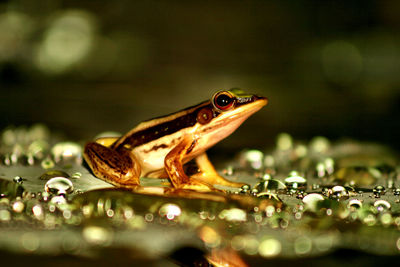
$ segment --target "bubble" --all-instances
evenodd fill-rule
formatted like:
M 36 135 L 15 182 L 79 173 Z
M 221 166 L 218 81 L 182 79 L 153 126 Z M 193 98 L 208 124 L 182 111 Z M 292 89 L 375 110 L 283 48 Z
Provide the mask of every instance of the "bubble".
M 307 195 L 301 200 L 306 204 L 306 208 L 312 211 L 316 211 L 317 210 L 317 206 L 318 202 L 323 201 L 324 199 L 324 197 L 320 194 L 316 193 L 312 193 Z
M 74 188 L 72 182 L 68 179 L 64 177 L 53 177 L 55 178 L 51 178 L 45 185 L 45 191 L 56 195 L 65 195 L 72 192 Z
M 281 251 L 281 243 L 277 240 L 272 238 L 268 238 L 261 242 L 258 249 L 259 254 L 264 257 L 273 257 L 278 255 Z

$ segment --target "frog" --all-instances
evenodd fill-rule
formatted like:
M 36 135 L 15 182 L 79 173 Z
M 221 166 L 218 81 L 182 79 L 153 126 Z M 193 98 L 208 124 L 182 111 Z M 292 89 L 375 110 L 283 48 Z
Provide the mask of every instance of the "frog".
M 241 187 L 244 183 L 233 182 L 220 175 L 207 156 L 206 151 L 234 132 L 242 123 L 268 103 L 268 98 L 252 94 L 248 94 L 243 90 L 235 88 L 235 89 L 217 91 L 210 99 L 168 115 L 154 118 L 140 123 L 127 133 L 119 137 L 102 137 L 87 143 L 84 148 L 83 156 L 92 173 L 97 177 L 117 187 L 128 189 L 140 187 L 140 177 L 159 178 L 168 178 L 173 190 L 192 190 L 202 192 L 219 191 L 215 186 Z M 191 161 L 198 166 L 198 172 L 188 175 L 184 167 Z

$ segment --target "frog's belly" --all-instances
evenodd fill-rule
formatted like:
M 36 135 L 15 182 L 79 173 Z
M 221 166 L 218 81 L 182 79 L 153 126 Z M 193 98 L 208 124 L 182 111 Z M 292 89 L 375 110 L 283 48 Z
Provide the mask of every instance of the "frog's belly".
M 142 145 L 134 148 L 132 151 L 141 166 L 141 178 L 152 172 L 164 169 L 164 160 L 167 155 L 182 139 L 182 135 L 176 132 L 175 134 L 163 137 Z

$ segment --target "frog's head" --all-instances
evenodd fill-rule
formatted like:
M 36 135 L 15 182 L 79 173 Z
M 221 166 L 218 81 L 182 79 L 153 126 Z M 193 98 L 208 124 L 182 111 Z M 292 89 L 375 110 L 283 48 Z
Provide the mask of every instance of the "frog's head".
M 239 89 L 233 89 L 226 91 L 220 91 L 214 94 L 209 103 L 198 109 L 197 110 L 197 127 L 195 127 L 195 134 L 202 137 L 205 146 L 209 147 L 231 134 L 234 131 L 250 116 L 259 110 L 268 103 L 267 98 L 255 95 L 245 93 L 245 92 Z

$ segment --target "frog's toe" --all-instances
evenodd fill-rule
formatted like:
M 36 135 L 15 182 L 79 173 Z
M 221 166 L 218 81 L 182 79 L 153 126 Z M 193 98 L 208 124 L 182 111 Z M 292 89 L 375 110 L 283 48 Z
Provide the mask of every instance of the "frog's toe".
M 228 187 L 232 187 L 239 188 L 246 184 L 245 183 L 235 182 L 230 181 L 221 176 L 217 174 L 204 172 L 200 172 L 191 176 L 191 178 L 194 178 L 203 182 L 205 182 L 209 184 L 226 186 Z
M 213 187 L 213 186 L 206 182 L 201 181 L 191 177 L 189 181 L 186 183 L 182 184 L 177 188 L 179 189 L 192 190 L 200 192 L 220 192 L 222 191 Z

